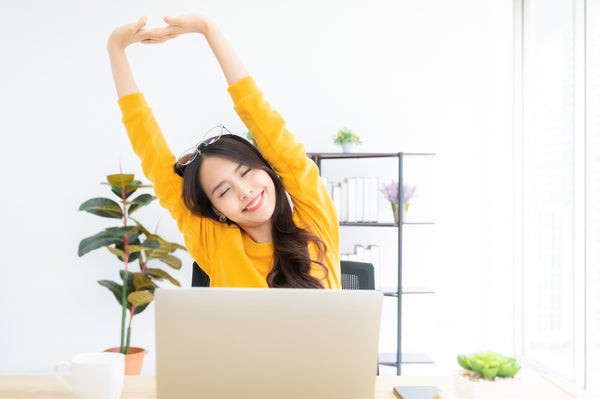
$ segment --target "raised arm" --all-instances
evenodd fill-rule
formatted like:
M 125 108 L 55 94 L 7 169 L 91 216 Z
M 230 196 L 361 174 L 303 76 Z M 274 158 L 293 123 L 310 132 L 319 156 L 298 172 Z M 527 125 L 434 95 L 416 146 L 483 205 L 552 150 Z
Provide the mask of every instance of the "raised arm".
M 150 44 L 161 43 L 179 35 L 164 33 L 157 35 L 157 30 L 152 30 L 143 29 L 147 21 L 147 17 L 141 17 L 138 21 L 117 27 L 111 34 L 108 41 L 107 48 L 109 54 L 114 81 L 119 99 L 127 95 L 139 92 L 138 88 L 132 73 L 125 51 L 129 45 L 139 42 L 146 44 Z
M 163 31 L 156 29 L 157 34 L 168 38 L 180 35 L 186 33 L 199 33 L 204 35 L 210 47 L 217 59 L 224 74 L 229 86 L 249 75 L 241 60 L 233 48 L 219 29 L 216 24 L 206 17 L 200 14 L 188 14 L 178 17 L 165 17 L 164 20 L 168 25 Z

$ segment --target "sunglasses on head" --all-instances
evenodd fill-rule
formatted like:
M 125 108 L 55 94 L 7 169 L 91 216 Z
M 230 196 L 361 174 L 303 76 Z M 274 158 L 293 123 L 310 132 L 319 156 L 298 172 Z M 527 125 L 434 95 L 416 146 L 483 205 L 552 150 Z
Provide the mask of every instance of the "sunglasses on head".
M 176 163 L 176 167 L 183 173 L 184 167 L 188 165 L 196 159 L 201 153 L 202 148 L 214 143 L 218 141 L 222 136 L 225 130 L 228 134 L 232 133 L 223 125 L 218 125 L 208 130 L 205 134 L 202 140 L 192 147 L 187 150 L 177 159 Z M 210 135 L 217 131 L 217 135 L 212 136 Z

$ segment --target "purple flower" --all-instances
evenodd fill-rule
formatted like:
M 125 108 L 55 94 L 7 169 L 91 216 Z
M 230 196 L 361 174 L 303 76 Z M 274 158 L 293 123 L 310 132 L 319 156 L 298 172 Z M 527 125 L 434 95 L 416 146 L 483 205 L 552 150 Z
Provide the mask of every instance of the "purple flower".
M 412 197 L 413 197 L 416 190 L 417 186 L 411 186 L 407 184 L 403 184 L 403 203 L 408 203 Z
M 398 182 L 394 181 L 389 184 L 383 184 L 383 188 L 380 190 L 384 195 L 386 199 L 392 203 L 397 203 L 398 199 Z M 411 186 L 407 184 L 403 184 L 403 203 L 408 203 L 413 196 L 416 190 L 417 186 Z

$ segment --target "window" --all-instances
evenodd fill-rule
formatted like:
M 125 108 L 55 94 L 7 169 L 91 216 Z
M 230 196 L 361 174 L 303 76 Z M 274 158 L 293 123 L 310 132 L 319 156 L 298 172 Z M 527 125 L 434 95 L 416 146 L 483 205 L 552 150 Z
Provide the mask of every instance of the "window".
M 573 128 L 574 124 L 573 99 L 573 8 L 570 1 L 556 0 L 527 1 L 523 48 L 524 139 L 523 148 L 523 239 L 523 354 L 545 365 L 564 377 L 572 377 L 574 341 L 572 328 L 573 324 L 573 312 L 569 311 L 572 303 L 573 248 L 572 244 L 573 230 Z
M 588 0 L 586 10 L 586 156 L 586 245 L 586 318 L 587 331 L 586 352 L 586 387 L 591 392 L 600 395 L 600 382 L 597 377 L 600 373 L 600 0 Z
M 520 141 L 521 209 L 522 248 L 521 271 L 522 291 L 520 304 L 522 315 L 520 349 L 523 359 L 591 393 L 600 395 L 600 381 L 593 377 L 600 373 L 600 0 L 522 0 L 522 50 L 522 111 L 522 136 Z

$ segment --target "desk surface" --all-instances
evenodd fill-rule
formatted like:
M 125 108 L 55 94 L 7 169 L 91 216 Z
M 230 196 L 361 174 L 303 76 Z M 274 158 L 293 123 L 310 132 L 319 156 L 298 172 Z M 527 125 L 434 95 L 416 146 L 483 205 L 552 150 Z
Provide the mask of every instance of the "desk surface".
M 0 376 L 0 397 L 4 399 L 40 398 L 67 399 L 75 398 L 54 376 Z M 441 389 L 444 399 L 460 399 L 455 393 L 452 376 L 421 376 L 417 377 L 409 376 L 381 376 L 377 378 L 375 399 L 397 399 L 392 391 L 395 385 L 434 385 Z M 528 390 L 527 399 L 572 399 L 577 397 L 567 392 L 543 377 L 534 375 L 528 378 Z M 156 399 L 154 376 L 126 376 L 121 399 Z

